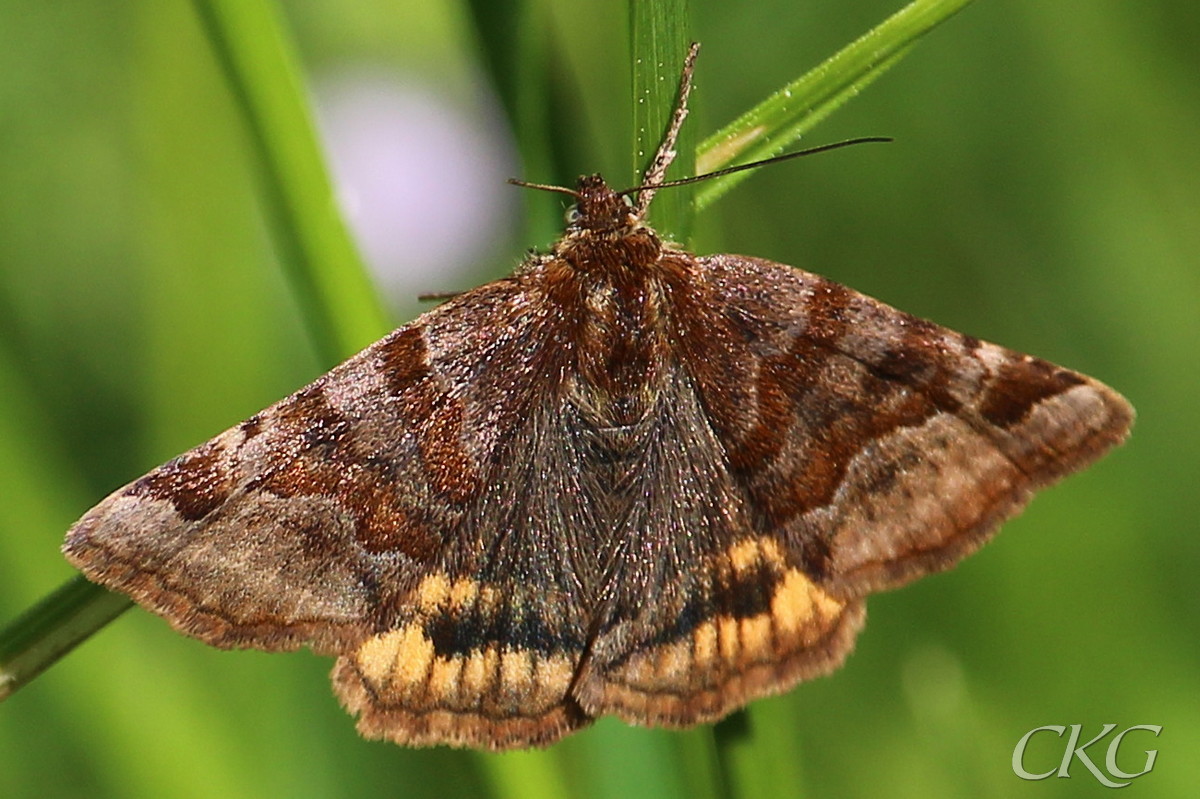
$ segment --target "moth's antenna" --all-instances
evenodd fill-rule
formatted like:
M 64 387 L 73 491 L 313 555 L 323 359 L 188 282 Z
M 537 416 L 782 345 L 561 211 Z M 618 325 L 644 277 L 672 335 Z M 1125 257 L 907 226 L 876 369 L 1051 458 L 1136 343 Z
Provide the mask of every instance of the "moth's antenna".
M 642 184 L 636 189 L 639 193 L 634 212 L 638 219 L 643 217 L 657 189 L 663 185 L 663 179 L 667 170 L 678 153 L 675 148 L 680 131 L 688 113 L 687 104 L 691 89 L 695 62 L 700 45 L 694 41 L 690 46 L 682 70 L 678 99 L 666 133 L 652 161 L 643 175 Z
M 466 292 L 463 291 L 446 291 L 444 292 L 431 292 L 419 294 L 416 299 L 420 302 L 429 302 L 452 299 Z
M 694 176 L 656 184 L 655 189 L 686 185 L 717 177 L 795 158 L 866 143 L 883 143 L 895 141 L 889 137 L 860 137 L 826 144 L 753 162 L 729 167 Z M 645 190 L 645 186 L 639 186 L 617 192 L 618 196 Z
M 511 178 L 506 181 L 510 184 L 527 188 L 552 192 L 567 194 L 573 197 L 577 200 L 581 199 L 578 192 L 570 188 L 546 184 L 533 183 L 514 178 Z

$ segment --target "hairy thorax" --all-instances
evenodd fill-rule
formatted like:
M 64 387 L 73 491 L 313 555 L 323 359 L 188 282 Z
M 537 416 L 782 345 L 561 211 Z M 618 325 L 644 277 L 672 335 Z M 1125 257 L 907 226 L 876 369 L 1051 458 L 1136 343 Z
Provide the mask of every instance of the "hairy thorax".
M 554 275 L 556 305 L 569 333 L 567 344 L 574 367 L 563 386 L 567 401 L 576 408 L 585 422 L 598 430 L 628 428 L 644 420 L 657 403 L 671 351 L 668 344 L 670 319 L 668 300 L 671 264 L 653 231 L 639 226 L 631 230 L 583 231 L 564 240 L 546 265 Z

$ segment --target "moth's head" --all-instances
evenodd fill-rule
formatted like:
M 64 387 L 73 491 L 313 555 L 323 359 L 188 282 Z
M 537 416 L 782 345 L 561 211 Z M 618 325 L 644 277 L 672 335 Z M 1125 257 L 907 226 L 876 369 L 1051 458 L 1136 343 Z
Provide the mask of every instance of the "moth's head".
M 644 191 L 645 187 L 637 187 L 619 192 L 612 190 L 599 174 L 579 177 L 575 189 L 547 184 L 532 183 L 516 179 L 509 179 L 508 183 L 524 187 L 569 195 L 575 200 L 566 213 L 567 237 L 576 238 L 590 234 L 625 234 L 642 227 L 641 220 L 644 208 L 638 206 L 628 197 L 631 193 Z
M 599 174 L 580 177 L 573 193 L 577 201 L 566 213 L 568 232 L 586 232 L 599 233 L 629 229 L 637 226 L 639 221 L 634 205 L 626 194 L 613 191 Z

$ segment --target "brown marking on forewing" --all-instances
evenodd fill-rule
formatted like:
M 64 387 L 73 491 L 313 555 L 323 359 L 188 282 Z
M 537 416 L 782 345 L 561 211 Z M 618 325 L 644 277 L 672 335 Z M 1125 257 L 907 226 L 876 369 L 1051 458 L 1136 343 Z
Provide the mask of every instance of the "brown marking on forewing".
M 390 393 L 395 396 L 402 396 L 413 388 L 417 383 L 430 375 L 427 349 L 423 337 L 423 328 L 417 325 L 413 325 L 396 332 L 391 339 L 383 342 L 379 348 L 379 368 L 385 379 Z
M 434 409 L 419 438 L 419 447 L 427 468 L 427 478 L 433 488 L 455 503 L 464 503 L 474 497 L 481 487 L 481 479 L 473 460 L 464 445 L 464 412 L 462 402 L 444 395 Z
M 991 423 L 1003 428 L 1008 428 L 1024 419 L 1029 412 L 1044 399 L 1060 394 L 1072 387 L 1083 383 L 1084 379 L 1079 375 L 1032 356 L 1025 357 L 1004 362 L 999 372 L 989 385 L 979 409 L 981 416 Z
M 233 487 L 230 469 L 223 459 L 223 449 L 215 439 L 167 463 L 132 484 L 125 492 L 130 496 L 143 496 L 170 502 L 185 520 L 194 521 L 202 519 L 226 501 Z

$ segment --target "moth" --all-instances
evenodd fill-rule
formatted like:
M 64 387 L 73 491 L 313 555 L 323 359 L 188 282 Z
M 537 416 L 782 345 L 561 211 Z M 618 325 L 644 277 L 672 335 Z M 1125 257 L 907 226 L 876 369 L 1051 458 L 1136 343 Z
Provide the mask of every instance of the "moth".
M 950 567 L 980 546 L 1039 489 L 1089 464 L 1126 438 L 1134 411 L 1120 395 L 1092 378 L 919 319 L 817 275 L 758 258 L 726 254 L 697 256 L 660 238 L 643 218 L 672 158 L 691 83 L 695 47 L 686 61 L 675 116 L 640 188 L 617 194 L 597 174 L 579 179 L 566 231 L 549 252 L 529 256 L 512 275 L 453 297 L 273 406 L 114 492 L 69 529 L 63 552 L 89 579 L 130 596 L 183 632 L 216 646 L 288 651 L 303 646 L 334 657 L 333 688 L 363 735 L 407 744 L 505 749 L 548 744 L 608 713 L 634 724 L 680 727 L 715 720 L 757 698 L 840 666 L 863 623 L 866 596 Z

